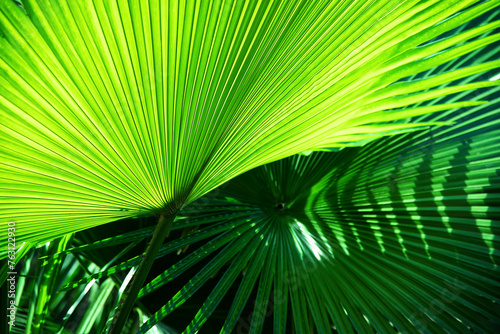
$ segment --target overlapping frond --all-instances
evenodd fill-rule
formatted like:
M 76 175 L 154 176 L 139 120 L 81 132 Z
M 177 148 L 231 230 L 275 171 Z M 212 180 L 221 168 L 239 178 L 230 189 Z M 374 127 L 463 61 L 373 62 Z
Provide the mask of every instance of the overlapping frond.
M 403 78 L 434 67 L 495 42 L 500 35 L 492 33 L 500 24 L 492 18 L 481 25 L 428 42 L 497 7 L 498 1 L 477 2 L 473 0 L 447 1 L 171 1 L 23 1 L 24 11 L 9 0 L 0 1 L 0 187 L 2 194 L 0 222 L 16 221 L 17 241 L 40 242 L 82 229 L 127 217 L 174 211 L 234 177 L 257 166 L 304 151 L 363 143 L 383 135 L 414 130 L 417 125 L 398 121 L 409 117 L 456 107 L 474 106 L 484 102 L 476 101 L 420 108 L 395 109 L 446 94 L 497 83 L 491 82 L 426 93 L 426 89 L 498 67 L 498 61 L 485 61 L 456 72 L 446 71 L 431 80 L 390 85 Z

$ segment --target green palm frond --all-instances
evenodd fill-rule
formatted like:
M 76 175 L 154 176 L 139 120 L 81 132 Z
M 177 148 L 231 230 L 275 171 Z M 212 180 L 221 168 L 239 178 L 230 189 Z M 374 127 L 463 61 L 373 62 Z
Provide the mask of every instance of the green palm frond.
M 133 1 L 75 2 L 23 1 L 24 11 L 9 0 L 0 1 L 0 156 L 1 222 L 16 221 L 18 242 L 42 242 L 73 232 L 119 219 L 161 213 L 170 214 L 232 178 L 255 167 L 304 151 L 360 144 L 384 135 L 416 130 L 429 123 L 413 124 L 400 120 L 445 109 L 478 105 L 484 101 L 462 101 L 457 104 L 436 103 L 433 107 L 400 109 L 405 106 L 468 89 L 498 84 L 493 81 L 435 91 L 435 86 L 499 67 L 499 61 L 481 62 L 457 71 L 445 71 L 428 80 L 393 83 L 498 41 L 499 34 L 491 34 L 500 24 L 494 20 L 439 39 L 435 38 L 497 7 L 498 1 L 283 1 L 260 2 L 187 1 L 175 2 Z M 2 233 L 1 254 L 5 256 L 5 239 Z
M 194 334 L 208 321 L 223 332 L 362 332 L 494 332 L 499 328 L 498 296 L 499 169 L 500 11 L 499 0 L 405 1 L 159 1 L 22 1 L 0 0 L 0 227 L 16 222 L 17 262 L 25 253 L 36 268 L 33 280 L 25 275 L 17 284 L 27 294 L 15 300 L 22 308 L 19 320 L 32 333 L 52 332 L 59 324 L 53 314 L 66 314 L 58 330 L 62 332 L 82 299 L 90 300 L 76 332 L 133 331 L 146 332 L 188 305 L 192 315 L 180 330 Z M 156 224 L 155 214 L 161 216 L 145 256 L 136 247 L 153 233 L 153 226 L 129 232 L 115 231 L 112 238 L 94 237 L 86 240 L 67 234 L 126 218 L 140 217 Z M 145 297 L 165 286 L 172 289 L 153 316 L 134 296 Z M 169 258 L 169 269 L 140 289 L 155 257 Z M 7 256 L 7 234 L 0 234 L 0 259 Z M 125 245 L 110 257 L 100 252 L 101 247 Z M 176 238 L 161 246 L 170 229 Z M 125 322 L 135 302 L 137 314 Z M 128 282 L 141 262 L 132 284 Z M 3 278 L 8 270 L 3 265 L 0 274 Z

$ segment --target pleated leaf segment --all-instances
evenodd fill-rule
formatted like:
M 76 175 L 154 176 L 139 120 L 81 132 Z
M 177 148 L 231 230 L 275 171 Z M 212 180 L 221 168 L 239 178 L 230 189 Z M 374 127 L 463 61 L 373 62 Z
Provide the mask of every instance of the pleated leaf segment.
M 452 105 L 440 102 L 427 108 L 402 108 L 416 103 L 471 88 L 458 85 L 443 91 L 432 87 L 496 67 L 498 62 L 481 62 L 457 71 L 446 71 L 427 81 L 393 83 L 401 79 L 434 67 L 497 41 L 500 35 L 492 33 L 500 24 L 496 20 L 434 40 L 438 36 L 498 7 L 498 1 L 315 1 L 23 1 L 24 10 L 9 0 L 0 0 L 0 226 L 12 221 L 16 223 L 16 241 L 36 244 L 77 231 L 123 218 L 155 214 L 168 215 L 234 177 L 255 167 L 305 151 L 360 144 L 384 135 L 415 130 L 429 123 L 406 123 L 402 119 L 452 108 L 478 105 L 482 101 L 461 101 Z M 6 236 L 1 234 L 1 258 L 6 256 Z M 496 85 L 488 80 L 480 85 Z

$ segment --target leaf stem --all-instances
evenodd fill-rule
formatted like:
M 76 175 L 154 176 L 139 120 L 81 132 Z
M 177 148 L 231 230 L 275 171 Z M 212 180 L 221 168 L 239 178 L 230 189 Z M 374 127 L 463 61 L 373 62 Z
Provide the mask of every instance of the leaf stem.
M 159 249 L 163 243 L 164 239 L 169 235 L 171 225 L 177 213 L 174 213 L 169 215 L 161 214 L 156 229 L 140 264 L 138 270 L 135 274 L 131 284 L 124 293 L 122 297 L 123 302 L 121 306 L 117 311 L 109 328 L 108 333 L 113 334 L 121 334 L 126 321 L 136 301 L 139 292 L 142 287 L 153 264 Z

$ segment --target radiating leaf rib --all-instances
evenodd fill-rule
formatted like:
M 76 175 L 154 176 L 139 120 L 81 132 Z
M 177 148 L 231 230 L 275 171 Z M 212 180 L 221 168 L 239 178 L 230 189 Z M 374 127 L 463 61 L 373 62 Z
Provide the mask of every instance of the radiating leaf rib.
M 247 303 L 259 275 L 259 274 L 263 275 L 262 270 L 265 264 L 265 260 L 269 253 L 269 248 L 265 246 L 268 243 L 274 241 L 274 234 L 270 231 L 271 233 L 267 234 L 267 239 L 261 240 L 257 250 L 255 250 L 255 254 L 252 260 L 244 270 L 244 277 L 235 296 L 233 304 L 234 306 L 230 311 L 221 330 L 222 333 L 229 332 L 234 328 L 240 317 L 246 303 Z
M 240 252 L 237 257 L 232 260 L 230 265 L 217 285 L 208 297 L 200 309 L 191 322 L 184 331 L 186 333 L 196 333 L 218 305 L 238 276 L 247 264 L 248 261 L 254 253 L 253 251 L 248 251 L 244 252 Z M 259 246 L 263 241 L 259 238 L 255 238 L 248 242 L 246 246 L 251 250 L 253 250 Z
M 145 285 L 139 294 L 138 298 L 153 292 L 166 284 L 197 263 L 232 240 L 235 235 L 239 235 L 248 231 L 252 227 L 251 223 L 247 226 L 242 226 L 227 234 L 211 240 L 205 245 L 201 247 L 177 263 L 175 267 L 167 270 L 162 274 L 158 276 L 149 283 Z M 189 244 L 192 243 L 191 237 L 187 237 Z
M 271 298 L 271 293 L 275 294 L 273 289 L 271 291 L 276 271 L 274 269 L 276 264 L 277 256 L 276 252 L 269 252 L 266 261 L 264 261 L 264 266 L 261 273 L 258 286 L 257 296 L 255 302 L 254 310 L 250 316 L 238 319 L 238 330 L 244 325 L 250 332 L 261 333 L 262 331 L 266 316 L 267 317 L 271 314 L 274 304 L 274 296 Z M 271 241 L 273 244 L 276 240 L 275 236 Z
M 206 228 L 174 241 L 161 247 L 157 255 L 157 258 L 162 257 L 190 244 L 204 239 L 226 230 L 233 229 L 233 231 L 224 236 L 224 234 L 218 237 L 229 239 L 233 235 L 237 235 L 242 230 L 246 230 L 251 227 L 250 225 L 242 229 L 236 228 L 240 225 L 247 222 L 247 219 L 243 219 L 239 221 L 231 221 L 226 224 L 220 224 L 212 228 Z M 119 271 L 127 270 L 136 266 L 140 263 L 142 256 L 136 256 L 128 260 L 101 272 L 87 277 L 77 282 L 66 285 L 60 288 L 63 290 L 73 288 L 82 284 L 86 284 L 95 279 L 106 277 Z M 209 248 L 214 244 L 217 244 L 216 241 L 209 243 L 204 247 Z M 161 281 L 162 277 L 152 281 L 151 286 L 158 281 Z M 146 285 L 142 291 L 147 291 L 150 286 Z M 203 253 L 201 249 L 198 253 Z
M 230 241 L 223 251 L 221 252 L 205 266 L 205 268 L 202 272 L 202 274 L 193 279 L 185 286 L 165 305 L 151 318 L 141 326 L 139 333 L 143 333 L 147 331 L 159 321 L 185 302 L 189 298 L 210 278 L 210 276 L 216 272 L 224 265 L 233 258 L 235 254 L 236 254 L 252 240 L 255 235 L 255 231 L 252 229 L 244 232 L 238 243 Z
M 288 286 L 285 282 L 284 274 L 289 273 L 285 252 L 285 244 L 286 232 L 282 226 L 278 226 L 279 239 L 277 241 L 274 249 L 277 253 L 276 268 L 275 267 L 276 272 L 274 277 L 273 286 L 274 288 L 273 293 L 274 297 L 273 300 L 274 304 L 273 317 L 273 333 L 286 333 L 288 301 L 289 293 Z M 282 223 L 278 221 L 277 224 Z

